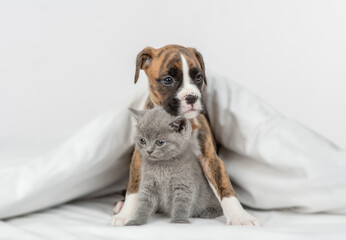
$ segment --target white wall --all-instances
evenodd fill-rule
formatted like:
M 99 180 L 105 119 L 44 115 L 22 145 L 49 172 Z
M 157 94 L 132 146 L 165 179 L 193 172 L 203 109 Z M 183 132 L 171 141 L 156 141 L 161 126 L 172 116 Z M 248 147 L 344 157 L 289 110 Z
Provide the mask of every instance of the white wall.
M 288 117 L 296 119 L 343 147 L 346 145 L 346 1 L 307 1 L 158 1 L 86 1 L 82 0 L 48 1 L 0 1 L 0 150 L 31 145 L 43 145 L 61 141 L 94 117 L 114 107 L 120 99 L 124 99 L 140 87 L 145 87 L 144 82 L 137 86 L 133 85 L 134 66 L 136 54 L 146 46 L 160 47 L 167 44 L 174 43 L 198 48 L 204 56 L 207 68 L 213 72 L 228 76 L 246 87 L 264 99 Z

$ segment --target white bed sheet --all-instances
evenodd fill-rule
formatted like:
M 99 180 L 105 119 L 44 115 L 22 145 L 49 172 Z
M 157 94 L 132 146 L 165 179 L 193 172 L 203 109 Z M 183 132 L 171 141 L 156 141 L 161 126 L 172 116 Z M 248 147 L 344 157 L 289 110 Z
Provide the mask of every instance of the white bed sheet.
M 203 219 L 191 219 L 191 224 L 170 224 L 167 217 L 160 215 L 156 215 L 150 218 L 148 224 L 142 226 L 130 227 L 110 227 L 109 222 L 112 216 L 112 204 L 121 195 L 113 195 L 107 197 L 74 201 L 54 208 L 7 220 L 0 221 L 0 239 L 23 239 L 30 240 L 65 239 L 63 240 L 88 239 L 146 239 L 150 240 L 175 239 L 196 239 L 200 240 L 205 239 L 266 239 L 268 240 L 275 239 L 346 239 L 346 215 L 319 214 L 302 214 L 285 211 L 261 211 L 249 210 L 254 216 L 258 217 L 263 225 L 262 227 L 237 226 L 226 226 L 224 217 L 209 220 Z

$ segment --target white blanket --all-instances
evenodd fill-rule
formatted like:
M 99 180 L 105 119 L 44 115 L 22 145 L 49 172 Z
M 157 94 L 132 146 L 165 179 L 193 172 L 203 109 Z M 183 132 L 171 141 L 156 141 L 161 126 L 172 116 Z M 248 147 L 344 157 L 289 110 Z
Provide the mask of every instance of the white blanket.
M 321 212 L 346 213 L 346 151 L 339 148 L 316 133 L 296 122 L 282 116 L 262 101 L 237 84 L 225 78 L 209 76 L 205 94 L 205 100 L 214 133 L 218 142 L 222 145 L 220 155 L 224 161 L 241 202 L 256 209 L 275 209 L 288 208 L 301 212 Z M 125 187 L 134 131 L 133 122 L 127 109 L 130 105 L 120 104 L 116 110 L 99 117 L 80 130 L 76 135 L 48 154 L 32 159 L 24 159 L 15 162 L 5 159 L 0 159 L 0 218 L 7 218 L 50 207 L 91 194 L 98 195 L 121 190 Z M 133 97 L 131 107 L 142 108 L 147 95 L 146 90 Z
M 346 151 L 295 121 L 286 118 L 249 92 L 233 82 L 222 78 L 213 78 L 209 81 L 211 86 L 207 86 L 207 104 L 212 127 L 218 142 L 223 145 L 220 155 L 225 162 L 231 178 L 236 185 L 236 190 L 242 202 L 251 207 L 261 209 L 290 208 L 300 212 L 325 212 L 346 213 Z
M 214 219 L 191 219 L 191 224 L 170 224 L 170 219 L 161 215 L 156 215 L 150 218 L 148 224 L 137 227 L 119 227 L 115 228 L 108 225 L 111 217 L 112 203 L 121 196 L 113 196 L 97 199 L 79 200 L 51 209 L 17 218 L 11 219 L 5 222 L 0 222 L 0 239 L 51 240 L 74 240 L 81 239 L 85 240 L 128 239 L 142 239 L 155 240 L 170 239 L 175 240 L 180 239 L 195 240 L 228 239 L 252 239 L 279 240 L 291 239 L 298 240 L 315 239 L 335 240 L 337 239 L 344 240 L 346 236 L 346 216 L 342 215 L 320 214 L 299 214 L 286 211 L 259 211 L 249 210 L 249 212 L 258 218 L 264 226 L 263 227 L 231 226 L 225 225 L 226 218 L 222 217 Z

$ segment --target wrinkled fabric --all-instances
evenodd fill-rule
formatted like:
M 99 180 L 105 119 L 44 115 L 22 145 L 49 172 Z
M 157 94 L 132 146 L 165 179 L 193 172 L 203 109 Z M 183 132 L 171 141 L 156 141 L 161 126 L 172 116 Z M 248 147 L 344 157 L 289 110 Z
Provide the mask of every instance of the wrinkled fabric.
M 235 185 L 235 189 L 242 203 L 254 208 L 263 209 L 289 208 L 299 212 L 323 212 L 346 213 L 346 150 L 340 148 L 320 135 L 312 131 L 294 120 L 286 118 L 255 96 L 242 87 L 226 78 L 219 77 L 210 79 L 210 83 L 206 89 L 206 102 L 212 127 L 217 140 L 222 145 L 220 156 L 224 161 L 232 181 Z
M 258 209 L 274 209 L 289 208 L 299 212 L 323 212 L 346 213 L 346 152 L 321 136 L 295 121 L 284 117 L 264 102 L 239 85 L 226 78 L 209 76 L 205 94 L 205 103 L 207 107 L 212 128 L 218 141 L 221 145 L 220 156 L 225 164 L 241 202 L 248 206 Z M 148 91 L 144 90 L 132 98 L 131 104 L 119 104 L 112 112 L 102 115 L 87 125 L 66 142 L 49 153 L 36 158 L 26 159 L 13 163 L 6 159 L 0 159 L 0 218 L 7 218 L 46 208 L 89 195 L 99 195 L 124 189 L 127 178 L 134 133 L 134 123 L 129 114 L 128 107 L 143 108 Z
M 159 240 L 165 239 L 170 240 L 183 239 L 194 240 L 227 239 L 264 239 L 268 240 L 287 239 L 303 240 L 310 239 L 323 239 L 327 240 L 334 239 L 345 239 L 346 235 L 346 215 L 319 214 L 300 214 L 287 211 L 261 211 L 249 210 L 250 213 L 260 220 L 262 227 L 237 226 L 230 226 L 225 224 L 226 220 L 224 216 L 214 219 L 202 219 L 194 218 L 190 219 L 191 224 L 170 224 L 170 218 L 157 214 L 150 217 L 147 224 L 141 226 L 121 227 L 110 227 L 110 222 L 113 203 L 122 196 L 111 196 L 101 198 L 72 202 L 55 208 L 2 222 L 0 220 L 0 239 L 51 240 L 58 240 L 65 239 L 70 240 L 81 239 L 85 240 L 128 239 Z
M 134 122 L 129 114 L 128 107 L 143 108 L 147 95 L 147 91 L 140 91 L 129 105 L 119 105 L 113 111 L 100 116 L 85 126 L 72 137 L 60 146 L 46 154 L 37 158 L 27 159 L 22 159 L 13 164 L 5 159 L 0 159 L 0 218 L 6 218 L 54 206 L 71 200 L 103 191 L 105 187 L 112 188 L 113 192 L 125 188 L 125 182 L 128 176 L 128 169 L 133 148 Z

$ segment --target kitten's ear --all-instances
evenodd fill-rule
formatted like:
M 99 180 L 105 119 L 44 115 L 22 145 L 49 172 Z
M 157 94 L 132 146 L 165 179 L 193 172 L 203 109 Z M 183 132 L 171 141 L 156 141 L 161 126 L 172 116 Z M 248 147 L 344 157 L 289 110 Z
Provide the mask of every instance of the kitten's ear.
M 181 116 L 178 117 L 170 123 L 169 124 L 170 127 L 176 132 L 180 133 L 184 130 L 186 129 L 187 125 L 187 119 L 185 117 Z
M 131 108 L 129 108 L 129 110 L 131 113 L 131 114 L 137 121 L 145 114 L 146 110 L 138 110 Z

